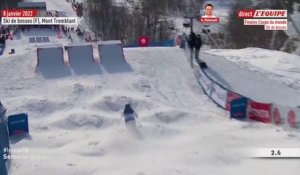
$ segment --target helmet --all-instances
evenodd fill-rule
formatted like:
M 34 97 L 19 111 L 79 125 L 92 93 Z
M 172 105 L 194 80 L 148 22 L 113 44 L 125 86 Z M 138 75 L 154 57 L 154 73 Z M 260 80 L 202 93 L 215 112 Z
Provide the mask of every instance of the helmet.
M 131 106 L 128 102 L 125 106 L 125 108 L 131 108 Z

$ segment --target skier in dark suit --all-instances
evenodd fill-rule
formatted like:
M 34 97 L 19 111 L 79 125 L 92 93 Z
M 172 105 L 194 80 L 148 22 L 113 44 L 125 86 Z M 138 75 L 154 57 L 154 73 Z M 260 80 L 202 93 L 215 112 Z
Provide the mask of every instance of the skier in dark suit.
M 191 54 L 191 65 L 193 68 L 193 54 L 195 46 L 196 36 L 196 35 L 192 30 L 191 33 L 190 33 L 188 42 Z
M 130 104 L 126 104 L 125 107 L 123 114 L 123 115 L 125 119 L 125 123 L 129 122 L 130 121 L 135 121 L 135 118 L 139 118 L 138 117 L 137 113 L 133 110 Z
M 197 34 L 195 41 L 195 58 L 198 64 L 200 64 L 199 54 L 201 46 L 202 46 L 202 40 L 200 34 Z

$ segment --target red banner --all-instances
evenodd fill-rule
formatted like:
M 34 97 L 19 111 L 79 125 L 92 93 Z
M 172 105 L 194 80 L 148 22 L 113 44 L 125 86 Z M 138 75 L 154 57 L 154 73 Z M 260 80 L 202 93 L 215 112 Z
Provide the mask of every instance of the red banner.
M 271 112 L 272 104 L 260 103 L 256 102 L 251 100 L 248 106 L 248 115 L 249 119 L 265 123 L 271 123 Z
M 227 96 L 226 110 L 229 111 L 230 111 L 230 102 L 241 97 L 241 96 L 231 91 L 228 91 Z
M 283 121 L 281 113 L 278 107 L 275 107 L 273 111 L 272 112 L 272 119 L 274 123 L 274 124 L 279 125 L 283 123 Z
M 138 46 L 141 47 L 148 47 L 149 43 L 149 38 L 146 36 L 140 36 L 138 40 Z
M 202 23 L 219 23 L 220 21 L 220 19 L 215 17 L 213 18 L 199 18 L 199 22 Z
M 296 127 L 297 129 L 297 120 L 296 113 L 292 110 L 290 110 L 288 114 L 288 123 L 290 127 L 295 129 Z
M 255 14 L 256 10 L 241 10 L 237 11 L 237 14 L 238 18 L 253 18 L 253 17 Z
M 17 9 L 19 10 L 2 10 L 1 17 L 19 17 L 17 18 L 22 17 L 37 17 L 38 11 L 36 10 L 23 10 Z
M 249 10 L 238 10 L 237 13 L 237 17 L 240 18 L 286 18 L 287 16 L 287 10 L 285 9 L 280 10 L 276 9 L 277 10 L 267 9 L 263 9 L 257 10 L 251 9 Z

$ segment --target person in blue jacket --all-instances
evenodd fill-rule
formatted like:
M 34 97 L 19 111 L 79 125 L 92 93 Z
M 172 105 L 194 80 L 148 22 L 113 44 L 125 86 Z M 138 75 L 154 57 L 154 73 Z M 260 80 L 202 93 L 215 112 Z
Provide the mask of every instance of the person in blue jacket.
M 130 121 L 135 121 L 135 118 L 139 118 L 138 117 L 137 113 L 133 110 L 130 104 L 126 104 L 125 107 L 123 114 L 125 120 L 125 124 L 126 123 Z

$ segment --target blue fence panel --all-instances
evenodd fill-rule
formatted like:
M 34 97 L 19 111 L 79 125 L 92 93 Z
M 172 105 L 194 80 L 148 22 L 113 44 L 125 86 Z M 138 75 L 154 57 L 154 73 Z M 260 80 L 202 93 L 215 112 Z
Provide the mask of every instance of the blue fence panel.
M 28 120 L 28 115 L 24 113 L 22 113 L 20 114 L 12 115 L 8 117 L 8 121 L 7 126 L 8 126 L 9 136 L 16 135 L 16 134 L 29 133 Z
M 138 44 L 139 43 L 131 43 L 126 45 L 122 46 L 125 48 L 139 47 Z
M 0 118 L 0 155 L 0 173 L 2 175 L 7 175 L 6 163 L 5 165 L 6 160 L 4 156 L 6 153 L 6 155 L 8 154 L 9 144 L 9 140 L 7 128 L 6 123 L 5 121 L 2 122 Z
M 230 118 L 234 118 L 240 120 L 245 120 L 247 117 L 247 111 L 248 99 L 244 97 L 231 101 L 230 106 L 231 106 L 230 111 Z
M 159 41 L 151 42 L 149 43 L 149 47 L 173 47 L 175 42 L 173 38 L 172 40 L 167 40 Z
M 149 42 L 149 47 L 174 47 L 175 42 L 174 39 L 170 39 L 170 40 L 157 41 L 153 42 Z M 138 43 L 132 43 L 124 45 L 124 48 L 136 47 L 140 47 L 138 45 Z

